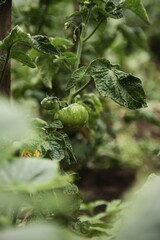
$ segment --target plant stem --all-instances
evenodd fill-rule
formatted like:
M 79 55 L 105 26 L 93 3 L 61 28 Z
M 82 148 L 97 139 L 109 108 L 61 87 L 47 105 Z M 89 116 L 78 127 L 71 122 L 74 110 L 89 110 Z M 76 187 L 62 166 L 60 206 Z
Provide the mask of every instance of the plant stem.
M 77 70 L 79 66 L 81 58 L 82 51 L 83 47 L 84 38 L 85 30 L 85 26 L 86 26 L 84 22 L 80 25 L 82 25 L 81 36 L 80 34 L 79 41 L 77 50 L 76 57 L 77 59 L 75 63 L 75 70 Z M 73 96 L 74 96 L 75 91 L 75 87 L 73 87 L 70 91 L 68 102 L 68 104 L 71 104 L 74 98 Z
M 76 55 L 77 60 L 75 64 L 75 70 L 77 70 L 79 66 L 81 58 L 82 51 L 84 39 L 85 25 L 86 27 L 85 23 L 80 24 L 82 25 L 81 34 L 79 40 L 79 42 Z
M 85 31 L 87 24 L 88 24 L 91 12 L 91 8 L 90 8 L 87 15 L 81 24 L 81 33 L 79 39 L 77 51 L 76 56 L 77 59 L 75 65 L 75 70 L 77 70 L 79 66 L 81 58 L 82 52 L 85 36 Z M 74 86 L 70 91 L 69 97 L 68 100 L 68 104 L 71 104 L 76 95 L 78 94 L 90 84 L 91 80 L 90 80 L 85 84 L 82 87 L 76 91 L 76 87 Z
M 90 85 L 90 84 L 93 80 L 93 78 L 89 78 L 91 79 L 87 82 L 80 88 L 76 91 L 74 93 L 72 96 L 72 98 L 74 98 L 82 91 L 89 85 Z
M 7 50 L 7 53 L 4 65 L 3 66 L 3 67 L 0 78 L 0 87 L 2 85 L 3 79 L 6 71 L 10 56 L 11 47 L 10 46 Z
M 84 42 L 85 42 L 94 35 L 94 34 L 104 20 L 106 20 L 106 16 L 105 18 L 102 18 L 97 25 L 93 30 L 83 41 Z

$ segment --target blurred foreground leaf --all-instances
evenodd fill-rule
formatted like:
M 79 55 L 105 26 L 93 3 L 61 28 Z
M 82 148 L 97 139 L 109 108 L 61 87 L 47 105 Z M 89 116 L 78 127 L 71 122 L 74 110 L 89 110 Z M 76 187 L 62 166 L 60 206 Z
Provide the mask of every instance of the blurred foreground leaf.
M 131 203 L 129 207 L 126 212 L 125 216 L 123 220 L 123 224 L 116 240 L 159 240 L 160 232 L 160 206 L 159 202 L 160 196 L 160 177 L 155 175 L 151 175 L 151 176 L 144 186 L 136 195 L 132 196 Z
M 58 163 L 55 161 L 51 161 L 47 159 L 24 158 L 23 158 L 22 158 L 7 164 L 0 170 L 0 189 L 3 190 L 7 191 L 11 190 L 15 190 L 30 192 L 35 192 L 33 191 L 52 189 L 55 187 L 59 187 L 65 185 L 66 185 L 66 177 L 61 175 L 60 176 Z
M 30 225 L 24 228 L 17 228 L 6 230 L 0 233 L 0 239 L 3 240 L 30 240 L 34 239 L 43 240 L 61 240 L 59 239 L 67 240 L 71 240 L 71 237 L 69 233 L 63 229 L 56 226 L 44 224 L 35 225 Z

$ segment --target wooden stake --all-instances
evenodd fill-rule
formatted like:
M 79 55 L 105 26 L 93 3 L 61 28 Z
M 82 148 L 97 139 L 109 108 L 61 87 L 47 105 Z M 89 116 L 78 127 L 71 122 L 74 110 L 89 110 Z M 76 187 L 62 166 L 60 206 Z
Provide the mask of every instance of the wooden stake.
M 12 4 L 12 0 L 6 0 L 6 2 L 4 4 L 0 5 L 0 40 L 3 40 L 7 34 L 7 33 L 11 31 L 11 18 Z M 2 94 L 8 97 L 10 97 L 11 93 L 11 79 L 10 66 L 10 62 L 7 67 L 7 69 L 0 87 L 0 94 Z M 3 63 L 0 63 L 0 71 L 2 71 Z M 0 52 L 0 56 L 2 56 L 2 52 Z

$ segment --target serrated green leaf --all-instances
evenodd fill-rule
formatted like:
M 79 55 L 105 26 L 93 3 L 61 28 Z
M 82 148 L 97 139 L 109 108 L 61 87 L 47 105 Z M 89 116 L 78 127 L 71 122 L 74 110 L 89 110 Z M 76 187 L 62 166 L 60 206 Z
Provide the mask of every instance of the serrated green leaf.
M 78 69 L 79 70 L 74 71 L 69 82 L 67 84 L 67 90 L 71 89 L 73 87 L 85 76 L 87 68 L 86 66 L 83 66 Z
M 45 156 L 47 155 L 50 158 L 54 160 L 60 161 L 65 158 L 65 143 L 63 135 L 60 133 L 55 131 L 51 133 L 48 138 L 47 141 L 42 143 L 41 146 L 42 155 Z
M 62 122 L 59 120 L 54 120 L 51 124 L 50 123 L 48 127 L 51 128 L 58 129 L 62 129 L 63 127 Z
M 122 6 L 122 7 L 130 10 L 140 17 L 142 20 L 148 24 L 150 24 L 150 21 L 147 13 L 141 0 L 125 0 L 121 2 Z
M 18 42 L 21 42 L 26 44 L 30 46 L 31 44 L 32 46 L 32 38 L 30 34 L 24 32 L 19 26 L 15 26 L 12 30 L 3 40 L 4 41 L 1 41 L 0 45 L 0 49 L 5 51 L 6 50 L 12 46 L 14 44 Z
M 75 156 L 73 151 L 72 144 L 68 136 L 66 134 L 64 137 L 66 149 L 68 153 L 68 154 L 72 161 L 73 160 L 75 162 L 77 162 L 77 160 Z
M 59 161 L 60 161 L 65 158 L 65 142 L 62 134 L 58 133 L 59 132 L 54 132 L 51 136 L 49 140 L 51 148 L 51 150 L 49 154 L 49 156 L 52 158 L 50 159 L 55 159 Z
M 49 40 L 49 38 L 45 36 L 39 35 L 35 35 L 37 36 L 33 36 L 32 39 L 33 40 L 32 44 L 33 48 L 42 53 L 47 54 L 55 55 L 59 53 L 58 52 L 54 46 L 53 46 Z
M 15 44 L 19 42 L 23 43 L 33 48 L 39 52 L 44 54 L 55 55 L 59 54 L 57 50 L 51 43 L 47 37 L 45 36 L 40 35 L 32 36 L 29 34 L 24 32 L 19 26 L 15 26 L 9 34 L 1 41 L 0 45 L 0 49 L 5 51 L 9 48 L 13 46 Z
M 57 63 L 53 63 L 53 60 L 51 56 L 45 55 L 40 55 L 36 60 L 36 64 L 40 71 L 41 75 L 41 79 L 45 86 L 49 87 L 50 89 L 52 86 L 52 80 L 55 74 L 58 72 L 59 68 L 59 64 Z
M 147 106 L 146 101 L 145 94 L 141 84 L 141 80 L 138 78 L 130 74 L 121 71 L 117 65 L 114 65 L 104 58 L 100 58 L 93 61 L 88 68 L 87 73 L 92 76 L 95 82 L 96 87 L 101 96 L 105 97 L 109 97 L 116 102 L 125 107 L 131 109 L 136 109 L 140 108 L 145 107 Z
M 12 58 L 20 62 L 24 65 L 27 65 L 28 67 L 35 68 L 36 66 L 33 62 L 31 58 L 24 52 L 21 50 L 17 50 L 19 49 L 15 50 L 14 49 L 11 51 L 10 58 Z

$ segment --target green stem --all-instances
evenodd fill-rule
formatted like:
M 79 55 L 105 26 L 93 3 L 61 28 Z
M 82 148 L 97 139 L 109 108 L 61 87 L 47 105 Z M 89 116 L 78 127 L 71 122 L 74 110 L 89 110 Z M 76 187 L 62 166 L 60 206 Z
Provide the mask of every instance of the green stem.
M 0 78 L 0 87 L 2 85 L 3 79 L 6 71 L 10 56 L 11 47 L 10 46 L 7 50 L 7 53 L 4 65 L 3 66 L 3 67 Z
M 83 86 L 73 93 L 72 98 L 73 99 L 81 92 L 89 85 L 90 85 L 90 84 L 93 80 L 93 78 L 92 78 L 87 82 L 83 85 Z
M 85 37 L 85 31 L 87 24 L 88 24 L 91 12 L 91 8 L 90 8 L 86 17 L 82 23 L 81 24 L 82 30 L 81 28 L 81 33 L 79 39 L 77 51 L 76 56 L 77 60 L 75 64 L 75 70 L 77 70 L 79 66 L 81 58 L 82 51 Z M 69 97 L 68 100 L 68 104 L 71 104 L 75 96 L 79 93 L 89 85 L 91 81 L 87 82 L 86 84 L 76 91 L 76 87 L 74 86 L 70 91 Z
M 75 70 L 77 70 L 79 66 L 81 58 L 82 51 L 83 47 L 83 44 L 85 32 L 85 25 L 86 27 L 85 23 L 82 23 L 82 27 L 81 34 L 79 40 L 79 42 L 76 55 L 76 59 L 77 59 L 75 63 Z M 68 102 L 68 104 L 71 104 L 74 98 L 75 97 L 73 97 L 76 90 L 75 91 L 75 87 L 73 87 L 70 91 Z
M 97 25 L 93 30 L 83 41 L 84 42 L 85 42 L 92 37 L 101 24 L 105 19 L 106 21 L 106 17 L 104 18 L 102 18 Z
M 81 58 L 82 51 L 83 47 L 84 38 L 85 30 L 85 25 L 86 27 L 85 23 L 80 24 L 82 25 L 81 36 L 80 34 L 79 42 L 76 55 L 77 60 L 75 64 L 75 70 L 77 70 L 79 66 Z

